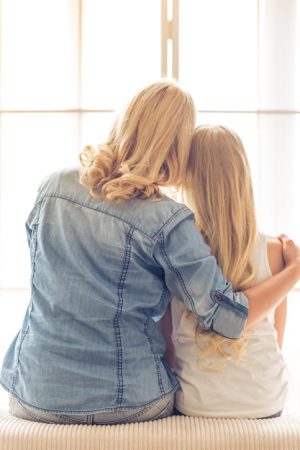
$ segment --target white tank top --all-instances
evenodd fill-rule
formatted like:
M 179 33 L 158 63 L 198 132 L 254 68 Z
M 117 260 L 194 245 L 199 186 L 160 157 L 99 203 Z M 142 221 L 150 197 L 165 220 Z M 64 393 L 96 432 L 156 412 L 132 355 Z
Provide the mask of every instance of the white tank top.
M 285 363 L 277 342 L 277 334 L 274 324 L 274 310 L 268 317 L 245 333 L 247 344 L 246 350 L 242 361 L 234 360 L 227 361 L 222 370 L 216 371 L 205 371 L 199 368 L 195 334 L 197 322 L 193 315 L 189 314 L 181 300 L 173 299 L 171 307 L 173 327 L 172 338 L 175 350 L 176 360 L 175 371 L 179 381 L 180 387 L 176 394 L 176 408 L 184 414 L 192 416 L 256 418 L 271 416 L 283 409 L 287 391 L 287 373 Z M 258 238 L 254 253 L 254 262 L 257 273 L 254 284 L 264 280 L 272 275 L 267 257 L 267 237 L 261 233 Z M 220 367 L 220 358 L 215 355 L 209 355 L 207 363 L 216 368 Z

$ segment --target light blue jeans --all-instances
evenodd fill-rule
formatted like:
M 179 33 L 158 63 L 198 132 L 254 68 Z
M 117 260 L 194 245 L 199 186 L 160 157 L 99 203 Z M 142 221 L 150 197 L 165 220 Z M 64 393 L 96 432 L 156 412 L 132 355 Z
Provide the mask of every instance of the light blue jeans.
M 163 398 L 142 407 L 134 408 L 123 411 L 110 412 L 104 413 L 88 414 L 69 414 L 69 415 L 49 413 L 27 405 L 10 395 L 9 398 L 9 410 L 12 415 L 21 419 L 38 422 L 62 424 L 92 424 L 96 425 L 121 424 L 148 421 L 167 417 L 173 414 L 174 408 L 174 393 L 170 393 Z

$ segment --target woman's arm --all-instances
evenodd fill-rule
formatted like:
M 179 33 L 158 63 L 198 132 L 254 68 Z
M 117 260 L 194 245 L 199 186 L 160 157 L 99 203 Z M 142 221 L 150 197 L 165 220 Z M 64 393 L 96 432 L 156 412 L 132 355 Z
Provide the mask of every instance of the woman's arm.
M 288 292 L 300 278 L 300 255 L 299 250 L 293 242 L 283 237 L 283 249 L 286 267 L 282 272 L 263 282 L 242 292 L 234 292 L 231 284 L 224 276 L 214 257 L 211 255 L 209 247 L 205 244 L 200 234 L 195 228 L 194 216 L 186 209 L 182 214 L 178 214 L 171 219 L 155 238 L 155 242 L 153 250 L 153 258 L 164 271 L 164 280 L 169 291 L 176 297 L 183 300 L 187 308 L 196 316 L 201 327 L 206 330 L 212 331 L 229 338 L 240 338 L 246 326 L 249 327 L 261 320 L 285 298 Z
M 196 230 L 193 214 L 186 208 L 181 215 L 174 216 L 160 231 L 156 236 L 152 252 L 152 257 L 159 268 L 163 270 L 163 279 L 170 293 L 183 301 L 187 309 L 195 315 L 202 328 L 209 330 L 230 338 L 239 338 L 243 332 L 248 314 L 248 301 L 242 292 L 234 293 L 231 284 L 224 276 L 214 257 L 210 254 L 210 249 L 204 242 L 200 233 Z
M 281 302 L 285 299 L 288 293 L 294 286 L 300 278 L 300 251 L 293 241 L 283 234 L 279 238 L 282 244 L 282 256 L 285 267 L 283 270 L 270 278 L 244 291 L 244 293 L 248 299 L 249 305 L 248 320 L 247 318 L 246 329 L 247 329 L 264 319 L 268 313 L 279 306 Z

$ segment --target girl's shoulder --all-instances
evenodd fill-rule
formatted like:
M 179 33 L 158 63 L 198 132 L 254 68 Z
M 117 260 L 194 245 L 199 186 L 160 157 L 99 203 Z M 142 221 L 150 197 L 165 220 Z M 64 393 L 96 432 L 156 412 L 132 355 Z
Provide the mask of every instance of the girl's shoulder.
M 284 266 L 281 241 L 275 237 L 269 235 L 264 233 L 260 232 L 257 237 L 256 244 L 254 248 L 253 257 L 253 261 L 256 271 L 255 283 L 258 283 L 273 275 L 274 275 L 282 270 Z
M 282 248 L 282 244 L 280 240 L 278 238 L 269 236 L 267 238 L 267 251 L 270 268 L 273 275 L 277 274 L 279 272 L 284 268 L 284 264 Z

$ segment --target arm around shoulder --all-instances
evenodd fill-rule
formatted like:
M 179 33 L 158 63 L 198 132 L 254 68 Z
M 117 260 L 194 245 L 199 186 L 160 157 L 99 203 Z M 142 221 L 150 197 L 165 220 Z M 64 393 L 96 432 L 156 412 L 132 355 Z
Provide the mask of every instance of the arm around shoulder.
M 273 309 L 278 307 L 288 293 L 294 286 L 300 278 L 300 251 L 296 244 L 290 239 L 284 235 L 279 237 L 282 244 L 282 255 L 285 265 L 284 269 L 274 275 L 268 279 L 244 291 L 244 294 L 247 296 L 249 304 L 249 313 L 246 327 L 247 329 L 254 325 L 266 317 Z
M 158 235 L 153 255 L 156 261 L 163 269 L 165 283 L 172 294 L 183 301 L 188 309 L 193 312 L 202 328 L 213 331 L 229 338 L 239 338 L 244 330 L 248 312 L 248 303 L 246 297 L 241 293 L 233 292 L 231 283 L 225 278 L 215 259 L 210 253 L 210 249 L 205 243 L 195 226 L 193 213 L 181 219 L 177 218 L 177 222 L 173 221 L 171 225 L 162 229 Z

